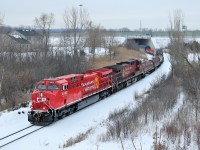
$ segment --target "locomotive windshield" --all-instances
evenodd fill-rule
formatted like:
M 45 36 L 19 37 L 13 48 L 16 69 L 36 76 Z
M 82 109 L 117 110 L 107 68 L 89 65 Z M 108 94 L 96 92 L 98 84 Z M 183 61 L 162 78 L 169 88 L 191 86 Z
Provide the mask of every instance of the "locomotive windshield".
M 38 90 L 46 90 L 46 85 L 44 84 L 39 84 L 37 87 Z
M 58 85 L 53 84 L 49 84 L 48 86 L 48 90 L 58 90 L 59 89 Z
M 51 90 L 58 90 L 59 88 L 59 86 L 55 84 L 50 84 L 47 86 L 44 84 L 39 84 L 37 87 L 37 89 L 42 91 Z

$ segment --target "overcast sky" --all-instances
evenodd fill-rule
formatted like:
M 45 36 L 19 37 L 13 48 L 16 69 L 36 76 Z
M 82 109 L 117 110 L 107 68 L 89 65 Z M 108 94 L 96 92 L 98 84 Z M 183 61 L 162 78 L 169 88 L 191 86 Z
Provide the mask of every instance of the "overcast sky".
M 1 0 L 0 5 L 0 12 L 5 15 L 4 20 L 4 24 L 14 27 L 22 26 L 34 26 L 34 17 L 39 17 L 43 13 L 54 13 L 55 17 L 55 23 L 54 28 L 63 28 L 63 16 L 65 9 L 69 9 L 73 7 L 80 9 L 80 4 L 84 5 L 81 7 L 85 9 L 89 12 L 90 18 L 95 24 L 101 24 L 104 28 L 111 29 L 109 28 L 115 29 L 125 27 L 127 27 L 132 30 L 140 28 L 140 21 L 142 28 L 165 29 L 169 26 L 169 13 L 173 14 L 174 10 L 181 9 L 184 14 L 184 22 L 188 29 L 200 29 L 200 0 L 137 0 L 139 1 L 133 0 Z

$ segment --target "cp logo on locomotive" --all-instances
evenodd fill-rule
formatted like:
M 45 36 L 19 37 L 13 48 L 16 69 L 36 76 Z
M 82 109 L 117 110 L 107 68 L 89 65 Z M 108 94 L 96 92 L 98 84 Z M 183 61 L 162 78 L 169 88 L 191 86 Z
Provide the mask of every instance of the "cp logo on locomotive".
M 94 85 L 97 90 L 99 87 L 99 80 L 97 76 L 94 80 Z

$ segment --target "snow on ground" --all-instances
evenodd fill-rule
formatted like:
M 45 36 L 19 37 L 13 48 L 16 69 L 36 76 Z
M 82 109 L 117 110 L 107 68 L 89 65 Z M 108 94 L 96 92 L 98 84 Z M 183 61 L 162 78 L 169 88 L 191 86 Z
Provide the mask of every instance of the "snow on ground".
M 196 53 L 190 53 L 188 56 L 188 60 L 191 62 L 198 62 L 200 59 L 200 54 Z
M 95 56 L 101 56 L 108 55 L 108 49 L 98 47 L 98 48 L 95 49 Z M 87 46 L 84 50 L 84 51 L 86 54 L 86 55 L 91 57 L 92 55 L 92 54 L 89 48 Z
M 50 39 L 50 44 L 56 46 L 60 45 L 62 42 L 62 38 L 64 37 L 55 36 L 51 36 Z
M 0 118 L 0 138 L 1 138 L 11 133 L 13 133 L 13 132 L 28 126 L 31 124 L 28 122 L 27 121 L 27 113 L 29 109 L 30 108 L 21 108 L 21 109 L 14 111 L 12 111 L 8 113 L 7 112 L 1 113 Z M 24 114 L 20 114 L 19 116 L 18 112 L 21 112 L 24 111 Z
M 89 150 L 87 149 L 95 150 L 97 149 L 97 145 L 99 145 L 99 150 L 109 150 L 111 149 L 120 150 L 121 148 L 120 144 L 115 142 L 99 143 L 97 139 L 98 135 L 102 134 L 105 130 L 101 125 L 104 120 L 108 117 L 109 113 L 116 109 L 126 106 L 131 103 L 136 107 L 137 103 L 134 99 L 134 93 L 136 92 L 138 93 L 146 91 L 151 87 L 151 83 L 163 74 L 169 74 L 170 70 L 170 65 L 167 54 L 164 54 L 165 60 L 163 64 L 157 70 L 140 81 L 131 86 L 130 86 L 123 90 L 118 92 L 107 98 L 86 108 L 59 121 L 32 134 L 9 145 L 2 148 L 2 150 L 18 149 L 41 150 L 54 150 L 61 149 L 67 140 L 71 137 L 76 137 L 79 133 L 83 133 L 90 128 L 94 128 L 93 134 L 91 134 L 89 138 L 82 142 L 75 145 L 75 146 L 65 149 L 74 150 Z M 27 115 L 23 114 L 18 115 L 18 111 L 25 111 L 26 114 L 29 108 L 22 108 L 19 110 L 1 114 L 0 119 L 0 138 L 13 132 L 28 126 L 30 124 L 27 120 Z M 149 140 L 148 135 L 146 140 Z M 1 140 L 0 145 L 2 145 Z
M 53 51 L 54 53 L 59 52 L 64 52 L 65 54 L 66 50 L 66 47 L 62 47 L 61 44 L 61 38 L 59 37 L 51 37 L 50 40 L 50 42 L 53 47 Z M 95 50 L 95 56 L 99 56 L 108 55 L 108 49 L 97 47 Z M 115 39 L 116 43 L 121 44 L 125 42 L 126 38 L 124 37 L 115 37 Z M 87 56 L 92 56 L 92 52 L 91 54 L 89 47 L 87 47 L 84 49 L 84 53 L 85 52 Z M 70 54 L 73 52 L 67 51 L 68 54 Z M 107 37 L 107 41 L 109 42 L 109 37 Z
M 115 39 L 117 42 L 122 44 L 123 43 L 127 40 L 126 39 L 125 37 L 115 37 Z
M 62 42 L 62 38 L 64 37 L 52 36 L 50 38 L 50 44 L 53 45 L 57 45 L 57 46 L 61 44 Z M 126 39 L 125 37 L 119 37 L 121 36 L 117 37 L 119 36 L 115 37 L 115 41 L 118 43 L 124 43 Z M 109 41 L 110 40 L 108 36 L 107 40 Z
M 185 40 L 185 42 L 189 43 L 195 41 L 196 41 L 200 43 L 200 38 L 198 37 L 199 38 L 191 37 L 186 37 Z
M 155 141 L 153 138 L 154 133 L 155 133 L 157 127 L 157 132 L 160 133 L 160 131 L 163 126 L 164 125 L 171 120 L 174 119 L 172 116 L 177 113 L 180 108 L 183 104 L 184 99 L 184 95 L 182 92 L 179 96 L 178 100 L 177 98 L 177 102 L 174 107 L 174 108 L 165 114 L 159 122 L 154 122 L 151 120 L 146 127 L 144 127 L 145 129 L 141 131 L 137 134 L 138 136 L 134 138 L 135 146 L 138 148 L 136 149 L 140 148 L 140 142 L 142 145 L 142 149 L 147 150 L 148 150 L 153 146 L 153 142 Z M 161 139 L 159 139 L 162 143 L 165 138 L 161 136 Z M 166 141 L 165 141 L 166 143 L 168 142 Z M 172 149 L 174 149 L 173 147 Z
M 156 50 L 157 49 L 162 49 L 167 47 L 170 42 L 170 38 L 168 37 L 151 37 L 152 42 Z M 60 45 L 61 41 L 62 40 L 58 37 L 51 37 L 50 39 L 50 43 L 54 46 L 53 50 L 55 51 L 53 52 L 60 52 L 58 51 L 66 52 L 65 48 Z M 96 48 L 95 51 L 96 56 L 101 56 L 107 54 L 108 54 L 108 50 L 103 48 Z M 189 43 L 195 41 L 199 42 L 200 44 L 200 38 L 186 37 L 185 40 L 185 42 Z M 115 41 L 120 44 L 123 44 L 126 40 L 126 38 L 124 37 L 115 37 Z M 84 51 L 88 56 L 92 56 L 92 54 L 87 46 L 84 50 Z M 108 36 L 108 40 L 109 42 L 109 38 Z M 69 54 L 71 53 L 69 52 L 68 52 Z
M 154 45 L 155 49 L 158 49 L 167 47 L 170 42 L 170 41 L 169 37 L 152 37 L 151 39 Z
M 151 39 L 154 45 L 155 49 L 158 49 L 167 47 L 170 42 L 170 38 L 168 37 L 152 37 Z M 190 43 L 191 42 L 196 41 L 200 43 L 200 38 L 186 37 L 185 40 L 186 43 Z

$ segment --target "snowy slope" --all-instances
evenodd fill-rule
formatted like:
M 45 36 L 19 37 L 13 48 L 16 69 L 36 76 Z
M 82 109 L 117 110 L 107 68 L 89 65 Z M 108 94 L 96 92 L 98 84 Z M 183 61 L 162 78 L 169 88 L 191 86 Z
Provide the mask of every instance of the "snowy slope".
M 170 64 L 168 60 L 167 56 L 169 55 L 165 54 L 165 60 L 161 67 L 154 72 L 135 84 L 123 90 L 118 92 L 107 98 L 76 113 L 69 116 L 57 122 L 34 133 L 22 139 L 2 148 L 2 150 L 9 150 L 13 149 L 16 150 L 20 149 L 39 150 L 52 150 L 61 149 L 66 141 L 71 137 L 76 137 L 80 133 L 84 132 L 90 128 L 94 128 L 93 134 L 89 138 L 82 142 L 77 144 L 74 146 L 66 149 L 75 150 L 85 150 L 89 149 L 93 150 L 97 149 L 97 145 L 99 145 L 99 150 L 107 150 L 114 149 L 116 150 L 121 149 L 120 145 L 115 143 L 100 143 L 101 145 L 97 142 L 97 138 L 106 128 L 101 127 L 101 123 L 108 117 L 109 113 L 113 111 L 114 109 L 121 108 L 131 103 L 136 107 L 137 103 L 134 99 L 134 92 L 142 92 L 148 90 L 152 81 L 156 80 L 158 76 L 160 76 L 163 74 L 169 74 L 170 70 Z M 17 111 L 7 113 L 3 113 L 0 117 L 0 138 L 8 134 L 30 125 L 27 119 L 27 115 L 23 114 L 18 115 Z M 29 108 L 24 108 L 19 111 L 23 111 L 27 112 Z M 2 145 L 1 140 L 0 141 L 0 145 Z
M 167 47 L 170 42 L 170 41 L 169 37 L 152 37 L 151 39 L 153 43 L 155 48 L 158 49 Z

